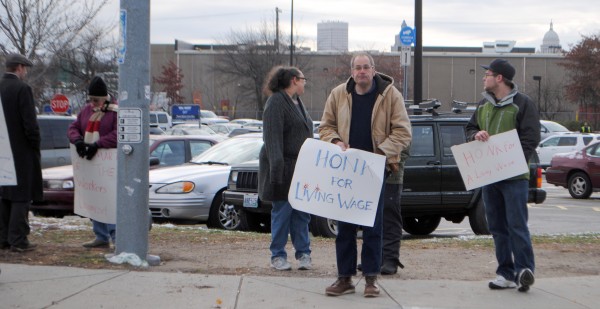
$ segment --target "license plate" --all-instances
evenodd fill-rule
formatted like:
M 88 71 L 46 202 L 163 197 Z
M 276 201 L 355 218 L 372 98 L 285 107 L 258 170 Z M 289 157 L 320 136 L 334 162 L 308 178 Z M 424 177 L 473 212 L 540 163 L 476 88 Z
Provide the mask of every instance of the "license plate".
M 244 196 L 243 207 L 250 208 L 257 208 L 258 206 L 258 194 L 244 194 Z

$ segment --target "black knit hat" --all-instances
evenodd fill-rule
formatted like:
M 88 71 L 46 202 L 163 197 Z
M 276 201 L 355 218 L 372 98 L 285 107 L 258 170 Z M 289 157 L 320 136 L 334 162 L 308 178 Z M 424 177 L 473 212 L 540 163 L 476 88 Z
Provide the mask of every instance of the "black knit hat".
M 108 94 L 107 86 L 101 77 L 97 76 L 95 76 L 90 83 L 88 90 L 88 94 L 89 96 L 102 97 L 106 97 Z

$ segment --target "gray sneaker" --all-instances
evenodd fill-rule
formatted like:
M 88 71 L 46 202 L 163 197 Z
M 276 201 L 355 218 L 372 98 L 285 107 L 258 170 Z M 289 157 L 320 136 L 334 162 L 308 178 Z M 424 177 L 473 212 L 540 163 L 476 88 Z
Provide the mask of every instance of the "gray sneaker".
M 291 270 L 291 265 L 285 258 L 281 257 L 276 257 L 271 260 L 271 267 L 276 268 L 274 269 L 282 271 Z
M 528 268 L 525 268 L 520 271 L 517 278 L 518 287 L 518 291 L 521 292 L 527 292 L 530 288 L 530 286 L 534 284 L 535 280 L 533 272 Z
M 310 254 L 304 254 L 298 259 L 299 261 L 299 265 L 298 269 L 301 270 L 310 270 L 312 267 Z

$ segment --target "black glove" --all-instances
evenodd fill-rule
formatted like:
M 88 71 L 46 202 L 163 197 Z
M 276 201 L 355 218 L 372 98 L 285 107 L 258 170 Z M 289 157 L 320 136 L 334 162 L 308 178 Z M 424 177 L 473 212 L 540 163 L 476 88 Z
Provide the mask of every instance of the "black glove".
M 75 145 L 77 153 L 81 158 L 84 158 L 86 155 L 86 146 L 82 139 L 75 141 L 74 145 Z
M 91 160 L 96 154 L 98 150 L 98 146 L 97 143 L 92 143 L 94 144 L 86 144 L 87 148 L 87 152 L 86 157 L 87 160 Z

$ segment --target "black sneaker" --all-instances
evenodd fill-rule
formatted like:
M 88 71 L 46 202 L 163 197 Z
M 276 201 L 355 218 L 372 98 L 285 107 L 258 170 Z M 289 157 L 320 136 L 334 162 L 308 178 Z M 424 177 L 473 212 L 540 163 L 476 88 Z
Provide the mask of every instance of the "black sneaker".
M 534 284 L 535 280 L 533 272 L 530 269 L 526 268 L 520 271 L 517 278 L 518 290 L 520 292 L 527 292 L 530 288 L 530 286 Z
M 35 250 L 34 249 L 38 246 L 35 244 L 28 243 L 28 244 L 21 246 L 11 246 L 11 251 L 14 252 L 18 252 L 22 253 L 23 252 Z
M 380 273 L 383 275 L 393 275 L 397 273 L 397 269 L 398 267 L 395 263 L 391 262 L 384 262 L 382 266 L 381 267 Z

